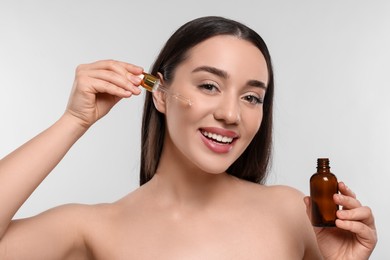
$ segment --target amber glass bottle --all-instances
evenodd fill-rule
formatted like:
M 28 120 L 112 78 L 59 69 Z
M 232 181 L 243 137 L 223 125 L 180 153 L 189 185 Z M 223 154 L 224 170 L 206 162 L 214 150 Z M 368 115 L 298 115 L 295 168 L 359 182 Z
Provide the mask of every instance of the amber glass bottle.
M 329 159 L 327 158 L 317 158 L 317 172 L 311 176 L 310 181 L 310 194 L 312 202 L 312 206 L 311 217 L 313 226 L 324 227 L 331 227 L 335 226 L 336 214 L 339 206 L 334 203 L 333 195 L 338 192 L 338 182 L 336 176 L 330 172 Z

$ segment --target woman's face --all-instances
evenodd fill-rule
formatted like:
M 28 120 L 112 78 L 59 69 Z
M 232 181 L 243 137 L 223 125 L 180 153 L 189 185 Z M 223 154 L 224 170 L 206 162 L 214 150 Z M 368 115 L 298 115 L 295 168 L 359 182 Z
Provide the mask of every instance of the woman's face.
M 187 59 L 176 68 L 174 78 L 169 88 L 174 93 L 178 93 L 192 100 L 192 106 L 188 106 L 186 103 L 168 96 L 165 105 L 166 124 L 167 134 L 164 146 L 171 146 L 170 150 L 176 153 L 176 158 L 186 158 L 190 162 L 203 171 L 211 173 L 220 173 L 225 171 L 245 150 L 259 129 L 262 120 L 263 112 L 262 102 L 264 98 L 268 81 L 268 74 L 266 62 L 260 50 L 250 42 L 231 36 L 216 36 L 202 42 L 191 49 L 188 54 Z

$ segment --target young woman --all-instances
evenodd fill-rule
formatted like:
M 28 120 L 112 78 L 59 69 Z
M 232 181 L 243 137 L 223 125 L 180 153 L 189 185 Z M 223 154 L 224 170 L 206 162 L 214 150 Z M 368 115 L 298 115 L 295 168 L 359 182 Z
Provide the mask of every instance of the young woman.
M 310 208 L 310 199 L 289 186 L 264 186 L 271 149 L 273 88 L 273 75 L 270 57 L 266 45 L 257 33 L 239 22 L 219 17 L 203 17 L 189 22 L 177 30 L 168 41 L 155 62 L 151 73 L 160 77 L 162 83 L 170 92 L 186 97 L 191 101 L 191 105 L 164 92 L 157 91 L 146 95 L 142 130 L 142 149 L 140 177 L 141 187 L 112 204 L 86 205 L 63 205 L 28 219 L 12 220 L 16 211 L 88 128 L 107 113 L 119 101 L 141 93 L 139 87 L 142 68 L 124 62 L 109 60 L 79 66 L 67 108 L 63 116 L 48 129 L 0 161 L 0 259 L 226 259 L 368 259 L 377 241 L 373 215 L 368 207 L 363 207 L 345 184 L 339 183 L 340 194 L 334 196 L 335 202 L 344 208 L 338 212 L 337 228 L 313 229 L 305 209 Z

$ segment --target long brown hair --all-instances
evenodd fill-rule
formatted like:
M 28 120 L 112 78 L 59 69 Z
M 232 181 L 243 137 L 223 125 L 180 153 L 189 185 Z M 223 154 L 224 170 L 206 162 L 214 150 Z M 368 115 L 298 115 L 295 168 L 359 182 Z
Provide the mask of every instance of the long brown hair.
M 194 19 L 180 27 L 168 40 L 155 61 L 151 70 L 151 74 L 155 75 L 159 72 L 163 75 L 165 82 L 169 84 L 173 79 L 176 67 L 187 58 L 187 54 L 190 49 L 196 45 L 212 37 L 219 35 L 231 35 L 250 42 L 256 46 L 262 53 L 265 58 L 267 65 L 269 80 L 263 106 L 263 118 L 260 128 L 249 145 L 240 157 L 227 169 L 227 173 L 242 179 L 257 183 L 264 183 L 268 172 L 272 146 L 272 112 L 274 85 L 273 72 L 270 55 L 267 46 L 261 37 L 254 31 L 243 24 L 236 21 L 221 17 L 211 16 Z M 165 122 L 164 115 L 158 111 L 154 106 L 151 93 L 147 92 L 145 100 L 142 123 L 141 150 L 140 185 L 149 181 L 155 173 L 157 168 L 162 150 L 165 132 Z

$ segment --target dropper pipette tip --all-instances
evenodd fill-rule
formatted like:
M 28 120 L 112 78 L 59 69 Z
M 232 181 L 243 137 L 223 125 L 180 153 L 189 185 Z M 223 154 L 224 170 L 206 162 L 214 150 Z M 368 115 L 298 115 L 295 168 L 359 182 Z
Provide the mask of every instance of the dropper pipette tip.
M 156 91 L 160 90 L 161 91 L 168 94 L 177 99 L 188 104 L 191 108 L 192 104 L 192 101 L 189 99 L 179 94 L 173 93 L 172 93 L 167 89 L 164 87 L 159 83 L 157 87 L 155 88 L 153 88 L 153 92 Z

